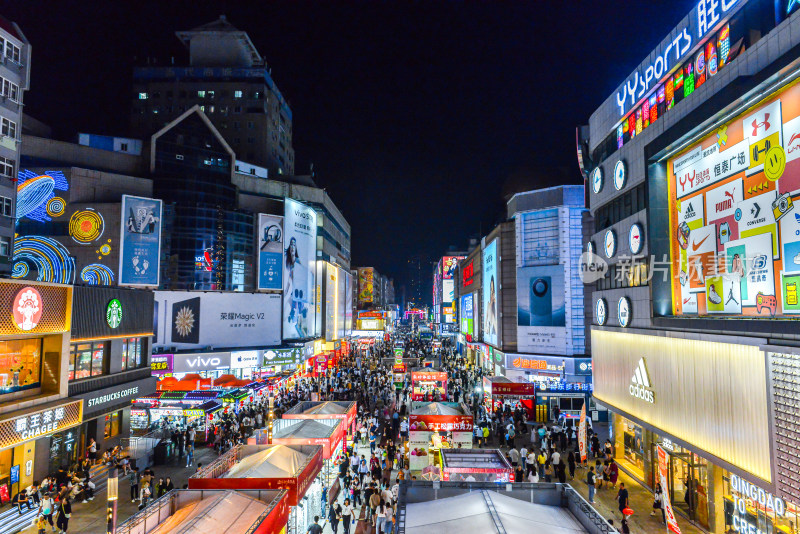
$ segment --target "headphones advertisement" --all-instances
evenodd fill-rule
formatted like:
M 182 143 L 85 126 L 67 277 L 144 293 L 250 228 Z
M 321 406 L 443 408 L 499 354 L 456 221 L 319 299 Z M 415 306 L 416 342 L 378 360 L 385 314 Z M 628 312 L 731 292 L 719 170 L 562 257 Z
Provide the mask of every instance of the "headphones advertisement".
M 282 290 L 283 227 L 283 216 L 264 214 L 259 214 L 257 230 L 258 256 L 259 271 L 258 276 L 258 290 Z

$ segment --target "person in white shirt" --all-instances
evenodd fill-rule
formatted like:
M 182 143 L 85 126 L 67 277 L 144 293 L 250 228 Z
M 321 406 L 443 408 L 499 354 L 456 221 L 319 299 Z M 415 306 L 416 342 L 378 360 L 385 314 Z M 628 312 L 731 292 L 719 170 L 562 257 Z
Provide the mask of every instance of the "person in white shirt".
M 527 448 L 523 445 L 519 450 L 520 459 L 522 463 L 523 469 L 527 469 L 527 460 L 528 452 Z

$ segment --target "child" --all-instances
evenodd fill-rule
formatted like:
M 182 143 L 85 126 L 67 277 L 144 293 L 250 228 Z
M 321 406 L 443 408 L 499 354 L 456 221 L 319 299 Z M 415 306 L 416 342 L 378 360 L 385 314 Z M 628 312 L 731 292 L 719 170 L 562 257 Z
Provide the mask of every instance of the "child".
M 48 524 L 48 522 L 44 516 L 40 514 L 37 518 L 36 522 L 37 534 L 45 534 L 46 532 L 46 528 Z

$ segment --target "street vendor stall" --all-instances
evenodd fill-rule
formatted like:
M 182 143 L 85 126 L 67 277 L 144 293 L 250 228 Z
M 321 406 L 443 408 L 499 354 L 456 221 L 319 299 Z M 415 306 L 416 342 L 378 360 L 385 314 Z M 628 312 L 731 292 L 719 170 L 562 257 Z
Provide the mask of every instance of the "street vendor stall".
M 404 387 L 407 375 L 407 368 L 406 364 L 402 363 L 397 363 L 392 366 L 392 371 L 393 381 L 395 389 L 400 390 Z
M 340 419 L 275 419 L 273 423 L 273 433 L 272 444 L 279 444 L 292 446 L 299 445 L 321 445 L 323 449 L 323 461 L 322 478 L 329 488 L 337 478 L 338 470 L 337 460 L 341 457 L 345 443 L 346 429 L 344 420 Z M 248 444 L 268 445 L 268 429 L 260 429 L 248 440 Z
M 306 532 L 315 515 L 325 516 L 322 498 L 323 483 L 317 478 L 322 468 L 323 458 L 322 446 L 252 445 L 235 446 L 221 457 L 200 470 L 189 478 L 189 489 L 222 489 L 243 490 L 288 489 L 288 503 L 291 507 L 288 522 L 288 531 L 300 533 Z
M 411 374 L 412 394 L 412 400 L 419 401 L 443 401 L 447 399 L 447 384 L 448 376 L 446 372 L 434 370 L 433 368 L 418 368 L 412 370 Z
M 146 508 L 116 527 L 116 534 L 139 534 L 145 532 L 152 534 L 178 534 L 188 532 L 214 532 L 228 534 L 269 533 L 278 533 L 285 530 L 289 514 L 288 491 L 284 489 L 254 491 L 212 490 L 172 490 L 162 498 L 153 501 Z
M 175 392 L 160 392 L 173 394 L 156 399 L 158 392 L 135 400 L 132 407 L 132 424 L 134 415 L 137 423 L 130 428 L 140 434 L 159 428 L 174 428 L 183 429 L 191 427 L 196 429 L 196 442 L 207 442 L 210 434 L 214 426 L 210 424 L 215 414 L 223 409 L 222 403 L 214 399 L 197 398 L 175 395 Z
M 356 401 L 304 401 L 297 404 L 282 415 L 282 419 L 340 419 L 344 420 L 347 431 L 351 434 L 355 431 L 355 425 L 357 413 L 357 405 Z
M 496 482 L 501 483 L 514 481 L 514 469 L 499 449 L 443 449 L 439 453 L 440 457 L 441 475 L 443 481 L 457 481 Z
M 523 408 L 527 415 L 527 419 L 531 420 L 535 418 L 535 411 L 536 399 L 535 384 L 528 382 L 519 382 L 513 381 L 503 376 L 483 377 L 484 406 L 489 414 L 501 409 L 506 405 L 510 405 L 512 410 L 518 406 Z
M 473 418 L 468 407 L 464 403 L 426 402 L 414 402 L 409 417 L 409 440 L 408 444 L 409 466 L 412 471 L 419 471 L 438 463 L 438 451 L 442 448 L 472 448 Z

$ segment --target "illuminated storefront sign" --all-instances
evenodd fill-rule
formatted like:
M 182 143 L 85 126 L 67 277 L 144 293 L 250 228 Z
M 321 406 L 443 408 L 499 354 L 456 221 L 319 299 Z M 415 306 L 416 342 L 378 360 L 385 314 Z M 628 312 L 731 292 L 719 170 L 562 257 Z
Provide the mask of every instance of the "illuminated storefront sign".
M 466 287 L 474 283 L 474 259 L 462 268 L 462 286 Z
M 600 326 L 605 325 L 607 318 L 607 305 L 605 299 L 601 298 L 596 301 L 595 309 L 597 322 Z
M 746 534 L 760 534 L 764 532 L 752 523 L 753 517 L 749 510 L 755 505 L 769 513 L 773 513 L 777 516 L 782 517 L 786 515 L 786 503 L 782 498 L 777 497 L 734 474 L 730 475 L 730 487 L 734 506 L 731 520 L 734 531 Z
M 25 331 L 29 331 L 36 327 L 39 323 L 43 314 L 44 304 L 41 294 L 35 288 L 29 287 L 25 287 L 18 292 L 13 303 L 12 312 L 16 326 L 20 329 Z
M 106 310 L 106 321 L 109 326 L 113 329 L 117 328 L 121 324 L 123 315 L 122 304 L 118 299 L 112 299 L 108 304 Z
M 35 438 L 63 430 L 77 425 L 82 422 L 82 412 L 83 400 L 77 400 L 63 405 L 34 412 L 0 422 L 0 449 L 5 449 Z

